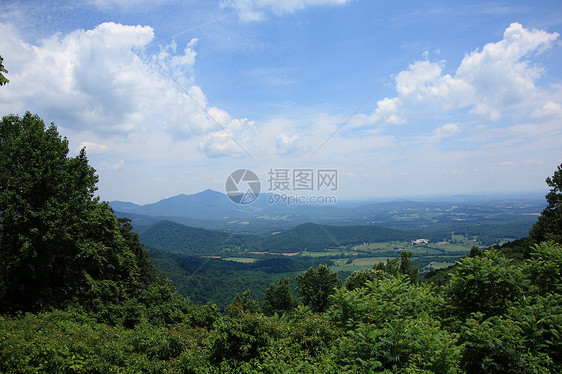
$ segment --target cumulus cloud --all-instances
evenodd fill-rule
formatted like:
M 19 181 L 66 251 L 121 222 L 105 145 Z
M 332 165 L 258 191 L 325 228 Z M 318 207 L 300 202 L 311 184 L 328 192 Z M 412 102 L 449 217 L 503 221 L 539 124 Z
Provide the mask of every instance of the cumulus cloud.
M 433 132 L 427 139 L 428 142 L 436 142 L 461 132 L 460 128 L 457 124 L 453 123 L 449 123 L 435 129 Z
M 396 77 L 396 89 L 400 98 L 420 103 L 435 103 L 446 109 L 469 107 L 473 113 L 485 119 L 494 121 L 501 118 L 503 111 L 515 105 L 527 102 L 539 96 L 540 92 L 534 83 L 543 75 L 543 69 L 530 63 L 529 57 L 540 53 L 553 46 L 559 35 L 558 33 L 549 33 L 543 30 L 527 29 L 518 23 L 513 23 L 505 30 L 502 41 L 486 44 L 481 50 L 477 49 L 464 57 L 454 76 L 443 73 L 444 62 L 416 61 Z
M 111 163 L 103 162 L 101 167 L 100 170 L 105 171 L 105 170 L 112 171 L 120 171 L 124 169 L 125 167 L 125 161 L 123 160 L 119 160 L 119 161 L 115 163 Z
M 542 107 L 537 109 L 533 111 L 531 115 L 534 117 L 558 117 L 562 116 L 562 105 L 559 103 L 554 102 L 550 100 L 549 99 Z
M 396 78 L 396 90 L 400 97 L 417 102 L 430 102 L 445 106 L 449 108 L 454 107 L 459 107 L 467 105 L 471 102 L 474 95 L 473 88 L 468 82 L 455 78 L 448 74 L 443 75 L 442 73 L 444 62 L 434 63 L 425 60 L 423 61 L 417 61 L 410 65 L 408 70 L 399 73 Z
M 301 137 L 296 134 L 292 134 L 285 132 L 278 134 L 275 138 L 276 154 L 283 156 L 293 154 L 301 149 L 300 143 Z
M 93 154 L 102 153 L 106 152 L 108 148 L 106 145 L 93 142 L 89 141 L 84 141 L 80 143 L 81 144 L 77 147 L 77 151 L 81 150 L 82 148 L 86 148 L 87 153 L 89 154 Z
M 359 113 L 356 117 L 351 120 L 351 125 L 355 127 L 363 126 L 405 123 L 405 119 L 401 117 L 400 112 L 401 106 L 401 102 L 400 98 L 396 97 L 394 98 L 385 98 L 378 101 L 376 107 L 371 114 L 363 114 Z
M 196 58 L 195 47 L 198 39 L 193 39 L 180 49 L 174 41 L 162 47 L 156 55 L 146 54 L 145 47 L 154 39 L 154 30 L 148 26 L 128 26 L 109 22 L 101 24 L 91 30 L 77 30 L 66 35 L 56 34 L 34 45 L 24 42 L 14 26 L 0 23 L 0 33 L 3 37 L 3 56 L 10 65 L 10 84 L 0 91 L 0 112 L 7 113 L 31 110 L 67 129 L 92 131 L 108 135 L 134 136 L 162 131 L 176 138 L 183 139 L 216 131 L 218 127 L 205 112 L 209 108 L 206 97 L 200 88 L 193 85 L 193 71 Z
M 221 4 L 224 7 L 229 7 L 236 10 L 241 20 L 246 22 L 255 21 L 262 21 L 266 19 L 266 12 L 272 12 L 276 14 L 284 14 L 289 13 L 312 6 L 329 5 L 342 5 L 351 1 L 349 0 L 222 0 Z
M 498 119 L 500 115 L 499 110 L 532 98 L 537 95 L 535 81 L 543 74 L 543 69 L 532 64 L 524 58 L 533 54 L 540 53 L 551 47 L 560 34 L 556 33 L 548 33 L 543 30 L 525 29 L 520 23 L 513 23 L 505 30 L 503 40 L 498 42 L 486 44 L 481 51 L 477 50 L 466 56 L 462 61 L 457 71 L 456 77 L 470 83 L 474 88 L 476 96 L 474 106 L 474 112 L 490 119 Z
M 210 133 L 199 143 L 199 149 L 205 153 L 208 158 L 219 158 L 224 157 L 239 158 L 249 155 L 253 157 L 252 153 L 253 149 L 250 149 L 255 133 L 254 122 L 247 119 L 233 119 L 224 111 L 217 108 L 210 108 L 209 113 L 218 123 L 225 124 L 224 128 Z

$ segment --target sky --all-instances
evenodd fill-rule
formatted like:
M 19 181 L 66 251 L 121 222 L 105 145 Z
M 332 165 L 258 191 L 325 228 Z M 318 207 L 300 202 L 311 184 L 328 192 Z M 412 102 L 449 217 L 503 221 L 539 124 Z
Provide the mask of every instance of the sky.
M 327 0 L 147 0 L 25 1 L 2 0 L 0 19 L 0 50 L 10 83 L 0 88 L 0 115 L 36 113 L 47 123 L 54 123 L 69 141 L 71 157 L 85 146 L 88 158 L 100 177 L 98 195 L 104 200 L 121 200 L 144 204 L 182 193 L 191 194 L 210 188 L 224 193 L 227 176 L 236 169 L 251 169 L 258 176 L 265 191 L 272 171 L 337 170 L 337 191 L 330 191 L 341 199 L 534 191 L 548 191 L 545 181 L 562 161 L 562 1 L 421 1 Z

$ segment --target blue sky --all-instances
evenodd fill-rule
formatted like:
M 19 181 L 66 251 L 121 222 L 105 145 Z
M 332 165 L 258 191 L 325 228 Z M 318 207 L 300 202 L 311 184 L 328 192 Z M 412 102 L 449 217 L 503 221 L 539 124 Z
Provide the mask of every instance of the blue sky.
M 0 114 L 35 112 L 47 122 L 54 122 L 70 142 L 72 155 L 85 145 L 89 159 L 100 175 L 99 194 L 104 199 L 147 203 L 181 193 L 193 193 L 209 188 L 222 191 L 228 174 L 235 169 L 252 168 L 265 184 L 268 169 L 323 168 L 338 169 L 339 198 L 524 191 L 547 191 L 544 181 L 562 161 L 562 4 L 558 1 L 522 2 L 496 2 L 321 0 L 244 0 L 202 1 L 96 0 L 80 2 L 6 0 L 0 18 L 0 51 L 11 82 L 0 89 Z

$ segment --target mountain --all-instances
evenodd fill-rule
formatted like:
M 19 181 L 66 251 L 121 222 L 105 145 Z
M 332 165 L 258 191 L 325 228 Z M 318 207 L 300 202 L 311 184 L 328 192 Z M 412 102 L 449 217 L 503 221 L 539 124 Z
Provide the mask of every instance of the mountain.
M 126 216 L 133 219 L 132 214 L 157 217 L 199 227 L 213 227 L 207 224 L 211 221 L 215 221 L 214 228 L 221 229 L 232 229 L 238 232 L 245 231 L 244 226 L 251 222 L 252 226 L 265 227 L 268 231 L 272 226 L 293 227 L 298 224 L 320 219 L 324 217 L 330 217 L 330 224 L 335 220 L 348 218 L 349 213 L 335 206 L 325 205 L 273 203 L 267 201 L 271 194 L 265 193 L 261 194 L 256 202 L 247 205 L 235 204 L 226 194 L 208 189 L 199 193 L 187 195 L 183 194 L 164 199 L 154 203 L 142 205 L 120 201 L 111 201 L 110 204 L 119 216 Z M 136 221 L 134 226 L 140 226 Z M 238 224 L 234 221 L 243 221 Z
M 132 212 L 133 211 L 139 207 L 139 205 L 130 202 L 118 201 L 111 201 L 110 204 L 114 211 L 128 212 Z
M 311 251 L 329 248 L 335 248 L 352 244 L 357 244 L 365 242 L 376 242 L 412 240 L 420 234 L 413 231 L 407 231 L 373 225 L 351 226 L 335 226 L 321 225 L 313 223 L 305 223 L 297 226 L 293 228 L 271 236 L 261 243 L 262 249 L 271 251 L 282 252 L 286 252 L 307 250 Z
M 245 238 L 249 241 L 254 241 L 253 236 L 233 234 L 191 227 L 176 222 L 168 221 L 161 221 L 156 223 L 141 227 L 135 230 L 139 235 L 139 239 L 144 245 L 166 251 L 198 255 L 211 255 L 227 249 L 246 249 Z
M 233 204 L 226 195 L 212 190 L 206 190 L 204 191 L 190 195 L 181 194 L 176 196 L 161 200 L 155 203 L 135 207 L 129 210 L 131 212 L 148 215 L 165 216 L 194 217 L 210 217 L 217 216 L 222 218 L 224 210 L 228 210 L 229 206 Z
M 139 234 L 140 241 L 147 246 L 169 252 L 176 252 L 193 255 L 212 255 L 227 251 L 232 252 L 247 251 L 289 252 L 312 251 L 338 247 L 366 242 L 382 242 L 396 240 L 410 240 L 416 238 L 419 234 L 414 231 L 407 231 L 372 225 L 366 226 L 329 226 L 312 223 L 306 223 L 279 233 L 265 235 L 239 234 L 222 232 L 191 227 L 173 221 L 161 221 L 134 230 Z

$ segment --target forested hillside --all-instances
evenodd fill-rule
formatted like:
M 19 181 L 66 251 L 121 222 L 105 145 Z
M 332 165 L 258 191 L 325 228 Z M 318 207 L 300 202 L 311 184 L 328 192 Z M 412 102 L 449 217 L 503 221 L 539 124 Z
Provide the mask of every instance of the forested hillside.
M 222 312 L 214 303 L 199 306 L 179 295 L 154 265 L 127 220 L 118 220 L 108 205 L 94 197 L 97 178 L 83 151 L 70 158 L 67 139 L 62 139 L 54 125 L 46 127 L 39 117 L 27 113 L 23 117 L 7 116 L 0 122 L 0 343 L 0 372 L 93 373 L 342 373 L 558 373 L 562 371 L 562 164 L 547 182 L 551 189 L 547 197 L 548 205 L 525 241 L 487 250 L 472 249 L 440 282 L 420 280 L 410 252 L 350 275 L 344 281 L 327 266 L 293 261 L 294 277 L 277 280 L 266 289 L 261 303 L 248 292 L 240 292 Z M 168 265 L 185 267 L 194 275 L 201 271 L 207 260 L 182 257 Z M 316 227 L 310 245 L 327 233 L 338 241 L 339 228 Z M 398 231 L 376 229 L 372 235 L 403 235 Z M 185 235 L 168 222 L 170 235 Z M 289 240 L 298 238 L 304 226 L 294 231 Z M 246 266 L 265 267 L 268 263 L 254 263 Z M 284 265 L 272 261 L 269 266 Z M 161 256 L 163 268 L 167 257 Z

